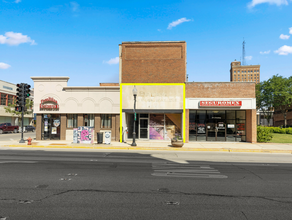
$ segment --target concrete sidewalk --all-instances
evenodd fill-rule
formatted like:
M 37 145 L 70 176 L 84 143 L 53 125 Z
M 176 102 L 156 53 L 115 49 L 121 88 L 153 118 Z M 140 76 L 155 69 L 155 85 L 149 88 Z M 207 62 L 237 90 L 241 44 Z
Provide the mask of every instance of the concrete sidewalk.
M 0 147 L 9 147 L 13 148 L 17 147 L 32 148 L 66 148 L 70 149 L 74 148 L 79 149 L 109 149 L 132 150 L 157 150 L 180 151 L 211 151 L 234 152 L 245 152 L 268 153 L 287 153 L 292 154 L 292 143 L 286 144 L 262 143 L 254 143 L 256 144 L 241 142 L 195 142 L 185 143 L 182 148 L 178 148 L 172 147 L 170 141 L 143 141 L 137 140 L 137 147 L 132 147 L 130 142 L 121 143 L 119 142 L 113 142 L 109 145 L 103 144 L 73 144 L 72 141 L 33 141 L 31 146 L 26 143 L 21 144 L 16 141 L 0 141 Z

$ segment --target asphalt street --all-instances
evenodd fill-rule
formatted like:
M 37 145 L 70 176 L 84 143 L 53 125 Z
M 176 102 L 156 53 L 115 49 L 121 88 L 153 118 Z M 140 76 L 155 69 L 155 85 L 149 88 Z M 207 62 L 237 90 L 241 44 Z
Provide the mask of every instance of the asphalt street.
M 3 133 L 5 134 L 0 134 L 0 141 L 11 141 L 20 140 L 21 138 L 21 133 Z M 33 140 L 36 136 L 36 132 L 35 131 L 33 132 L 26 132 L 22 133 L 24 134 L 23 137 L 25 141 L 28 137 L 31 137 Z
M 106 151 L 98 150 L 87 152 L 83 151 L 23 150 L 1 149 L 0 154 L 0 219 L 8 220 L 13 219 L 107 219 L 236 219 L 240 220 L 253 219 L 291 219 L 292 213 L 292 155 L 288 154 L 223 153 L 219 152 L 167 152 L 157 151 L 153 152 Z

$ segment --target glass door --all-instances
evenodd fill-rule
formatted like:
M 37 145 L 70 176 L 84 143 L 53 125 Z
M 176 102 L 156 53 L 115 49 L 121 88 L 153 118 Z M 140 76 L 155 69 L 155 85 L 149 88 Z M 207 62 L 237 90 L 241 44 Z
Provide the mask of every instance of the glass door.
M 140 127 L 139 138 L 140 139 L 148 139 L 148 117 L 147 119 L 143 118 L 140 118 L 139 129 Z
M 207 123 L 207 141 L 216 141 L 217 137 L 217 128 L 216 123 L 212 123 L 211 122 Z

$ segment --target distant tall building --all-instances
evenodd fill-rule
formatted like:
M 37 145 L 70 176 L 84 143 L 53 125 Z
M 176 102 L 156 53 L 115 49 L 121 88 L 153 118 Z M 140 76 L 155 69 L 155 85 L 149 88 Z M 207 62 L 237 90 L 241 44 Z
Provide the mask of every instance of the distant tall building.
M 230 81 L 233 82 L 252 82 L 259 83 L 260 81 L 260 65 L 250 65 L 242 66 L 240 61 L 236 61 L 236 60 L 232 62 L 231 61 L 230 77 Z

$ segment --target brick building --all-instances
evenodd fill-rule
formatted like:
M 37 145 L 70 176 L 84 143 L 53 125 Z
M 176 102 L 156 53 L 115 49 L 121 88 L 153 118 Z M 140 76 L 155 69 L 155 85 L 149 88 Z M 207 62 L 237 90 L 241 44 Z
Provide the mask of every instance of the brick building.
M 112 134 L 112 141 L 132 140 L 135 122 L 136 138 L 142 140 L 161 140 L 170 141 L 173 137 L 182 136 L 185 142 L 194 141 L 241 141 L 256 142 L 256 116 L 255 81 L 245 82 L 186 82 L 186 41 L 167 41 L 165 42 L 123 42 L 119 46 L 119 83 L 113 84 L 101 83 L 99 87 L 71 87 L 67 86 L 68 77 L 32 77 L 35 83 L 35 104 L 34 109 L 37 114 L 37 139 L 50 138 L 55 138 L 63 140 L 71 140 L 73 136 L 73 129 L 80 126 L 92 127 L 95 132 L 110 130 Z M 133 88 L 137 88 L 136 106 L 136 116 L 134 112 L 134 105 Z M 44 101 L 50 106 L 58 105 L 58 109 L 41 107 Z M 57 124 L 59 128 L 52 127 L 52 124 Z
M 236 61 L 236 60 L 232 62 L 231 61 L 230 76 L 230 81 L 233 82 L 252 82 L 259 83 L 260 81 L 260 65 L 250 65 L 242 66 L 240 61 Z
M 128 131 L 124 138 L 132 138 L 134 116 L 133 111 L 134 102 L 131 90 L 135 86 L 138 90 L 136 111 L 137 115 L 136 131 L 138 139 L 155 140 L 169 140 L 175 136 L 179 135 L 183 136 L 186 142 L 191 141 L 241 141 L 256 142 L 256 118 L 255 95 L 255 80 L 249 80 L 243 83 L 234 82 L 220 83 L 190 83 L 186 82 L 186 42 L 183 41 L 175 42 L 123 42 L 120 46 L 120 79 L 122 95 L 122 127 Z M 248 72 L 245 74 L 249 77 L 249 71 L 256 71 L 252 68 L 259 68 L 259 66 L 241 70 Z

